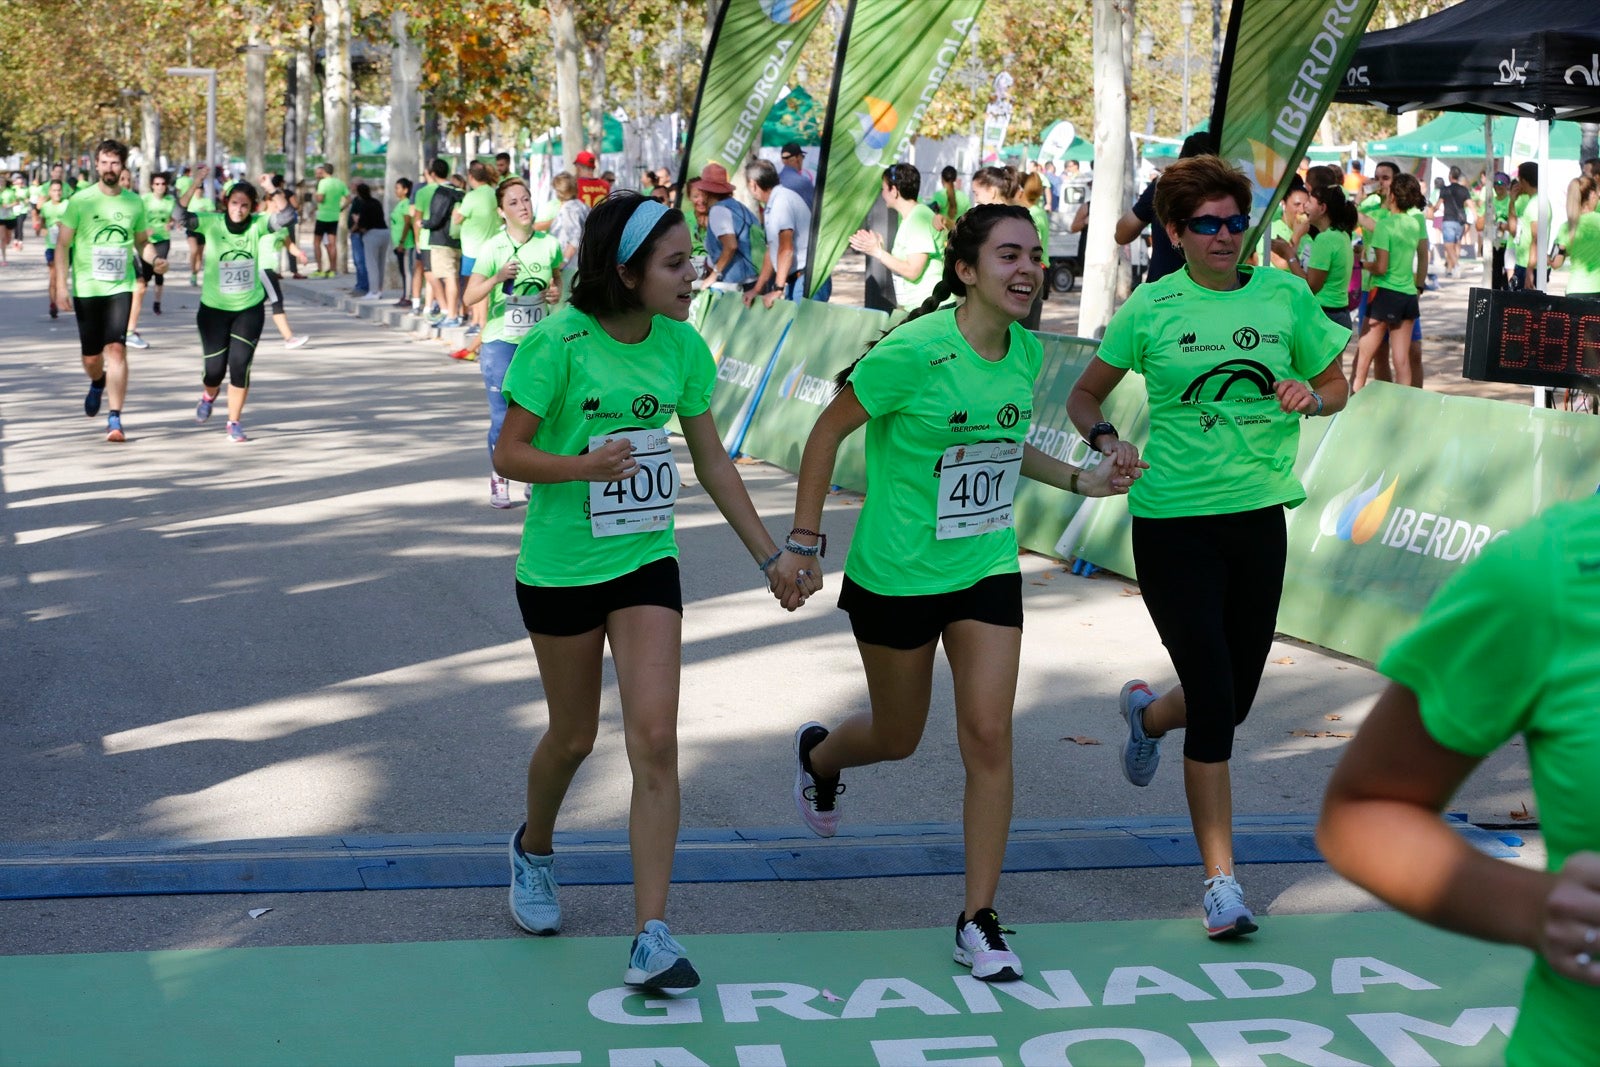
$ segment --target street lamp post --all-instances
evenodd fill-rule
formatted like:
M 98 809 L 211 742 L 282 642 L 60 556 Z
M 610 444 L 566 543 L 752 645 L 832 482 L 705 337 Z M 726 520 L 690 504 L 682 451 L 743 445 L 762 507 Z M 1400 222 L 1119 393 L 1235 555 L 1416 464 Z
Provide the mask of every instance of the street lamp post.
M 207 166 L 216 166 L 215 153 L 216 149 L 215 138 L 217 81 L 217 73 L 215 68 L 188 67 L 169 67 L 165 72 L 171 77 L 203 77 L 207 79 L 206 159 Z
M 1190 127 L 1190 73 L 1191 51 L 1191 30 L 1195 15 L 1195 6 L 1192 0 L 1182 0 L 1179 9 L 1179 18 L 1184 30 L 1184 65 L 1182 81 L 1182 111 L 1181 116 L 1182 128 L 1186 134 Z

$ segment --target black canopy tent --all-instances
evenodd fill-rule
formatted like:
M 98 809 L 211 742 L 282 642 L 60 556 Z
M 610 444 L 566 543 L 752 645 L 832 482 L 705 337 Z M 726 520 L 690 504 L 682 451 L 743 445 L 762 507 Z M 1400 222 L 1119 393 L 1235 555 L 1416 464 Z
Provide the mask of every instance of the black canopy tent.
M 1381 106 L 1394 114 L 1427 108 L 1539 119 L 1539 159 L 1541 175 L 1548 175 L 1548 123 L 1553 120 L 1600 121 L 1600 0 L 1464 0 L 1440 12 L 1397 28 L 1365 33 L 1355 52 L 1336 101 Z M 1542 289 L 1546 275 L 1545 239 L 1535 248 L 1535 284 Z M 1540 195 L 1539 233 L 1548 235 L 1551 217 L 1548 196 Z M 1486 118 L 1486 155 L 1492 156 L 1492 135 Z

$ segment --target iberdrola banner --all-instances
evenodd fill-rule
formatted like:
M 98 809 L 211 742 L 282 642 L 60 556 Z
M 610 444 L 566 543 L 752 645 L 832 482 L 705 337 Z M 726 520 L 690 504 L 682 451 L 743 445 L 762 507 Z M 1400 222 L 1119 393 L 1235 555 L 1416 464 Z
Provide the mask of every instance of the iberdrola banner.
M 881 194 L 883 169 L 897 161 L 903 144 L 913 134 L 951 67 L 983 4 L 983 0 L 917 0 L 913 13 L 904 0 L 852 0 L 847 14 L 824 126 L 824 140 L 818 173 L 806 283 L 809 294 L 817 291 L 847 247 L 849 236 L 859 229 L 874 199 Z
M 1378 0 L 1296 0 L 1294 18 L 1285 18 L 1284 0 L 1234 0 L 1218 78 L 1217 93 L 1209 127 L 1218 140 L 1218 154 L 1241 168 L 1254 184 L 1253 225 L 1244 248 L 1254 247 L 1296 171 L 1343 79 L 1354 51 Z
M 803 45 L 825 12 L 828 0 L 725 0 L 716 22 L 696 100 L 680 184 L 687 189 L 687 182 L 698 176 L 708 161 L 723 164 L 739 185 L 739 171 L 760 135 L 762 123 L 796 67 Z

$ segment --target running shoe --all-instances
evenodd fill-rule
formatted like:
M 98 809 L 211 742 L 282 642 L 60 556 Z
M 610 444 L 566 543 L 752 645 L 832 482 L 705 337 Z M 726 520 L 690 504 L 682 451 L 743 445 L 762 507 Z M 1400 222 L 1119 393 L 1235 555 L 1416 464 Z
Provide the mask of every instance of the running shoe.
M 700 985 L 700 977 L 688 959 L 684 947 L 671 936 L 667 923 L 653 918 L 647 922 L 643 931 L 635 937 L 624 979 L 625 984 L 646 989 L 687 989 Z
M 408 298 L 402 297 L 394 302 L 392 306 L 400 308 L 405 308 L 409 309 L 413 308 L 413 302 Z
M 819 723 L 813 721 L 802 725 L 795 734 L 796 772 L 793 793 L 794 802 L 802 819 L 811 831 L 819 837 L 829 838 L 835 835 L 841 817 L 836 798 L 846 790 L 838 776 L 823 778 L 815 776 L 810 768 L 810 751 L 829 735 L 829 731 Z
M 284 342 L 284 348 L 287 350 L 294 350 L 304 346 L 308 343 L 309 339 L 308 335 L 298 335 Z
M 465 336 L 469 338 L 476 336 L 481 332 L 481 327 L 476 324 L 472 324 L 466 329 Z
M 212 414 L 216 397 L 202 394 L 195 408 L 195 418 L 198 423 L 204 423 Z
M 477 355 L 476 351 L 466 348 L 461 348 L 450 352 L 450 358 L 457 360 L 464 361 L 473 362 L 477 360 Z
M 956 925 L 954 961 L 971 969 L 972 976 L 980 981 L 999 982 L 1020 980 L 1024 971 L 1019 958 L 1010 948 L 1005 938 L 1005 934 L 1015 934 L 1014 930 L 1002 928 L 994 908 L 980 909 L 969 921 L 963 911 Z
M 509 894 L 509 904 L 514 921 L 525 931 L 540 935 L 550 935 L 558 932 L 560 927 L 560 909 L 557 897 L 557 885 L 553 871 L 554 855 L 540 856 L 527 854 L 520 845 L 520 838 L 525 828 L 524 824 L 510 837 L 509 848 L 512 878 Z
M 291 280 L 307 280 L 308 276 L 304 274 L 296 272 L 289 276 Z
M 97 415 L 101 407 L 103 392 L 103 386 L 91 384 L 84 401 L 84 409 L 87 417 L 93 417 Z
M 158 316 L 163 314 L 160 300 L 156 300 L 153 304 L 153 313 Z
M 191 273 L 189 286 L 193 287 L 197 287 L 199 283 L 199 277 L 197 273 Z
M 1158 697 L 1147 683 L 1139 678 L 1126 683 L 1122 688 L 1119 700 L 1121 714 L 1128 726 L 1129 736 L 1122 749 L 1121 758 L 1123 774 L 1132 785 L 1146 787 L 1152 779 L 1160 761 L 1159 740 L 1148 737 L 1143 730 L 1143 712 Z
M 55 303 L 51 302 L 49 306 L 49 314 L 50 318 L 54 319 L 58 318 L 59 310 Z
M 381 291 L 370 291 L 360 298 L 369 301 L 376 301 L 381 300 L 383 295 Z
M 125 441 L 125 436 L 119 414 L 113 413 L 108 415 L 106 438 L 107 442 L 120 443 Z
M 465 325 L 465 321 L 458 317 L 452 317 L 441 320 L 437 325 L 442 329 L 452 329 L 461 327 Z
M 244 432 L 240 423 L 236 421 L 230 421 L 227 425 L 227 435 L 232 443 L 246 443 L 248 439 Z
M 151 346 L 135 331 L 129 331 L 126 336 L 126 343 L 127 347 L 138 350 L 148 349 Z
M 1258 930 L 1253 914 L 1245 904 L 1242 889 L 1233 875 L 1220 873 L 1204 882 L 1207 887 L 1203 900 L 1207 935 L 1214 940 L 1226 940 L 1249 934 Z
M 508 480 L 497 475 L 490 474 L 490 506 L 497 509 L 509 509 L 511 505 Z

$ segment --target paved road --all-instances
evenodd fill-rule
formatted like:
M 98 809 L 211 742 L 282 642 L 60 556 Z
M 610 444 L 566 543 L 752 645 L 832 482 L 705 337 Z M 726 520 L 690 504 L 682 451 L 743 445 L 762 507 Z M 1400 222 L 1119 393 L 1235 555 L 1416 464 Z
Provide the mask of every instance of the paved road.
M 335 282 L 306 283 L 291 302 L 292 319 L 314 344 L 291 354 L 269 340 L 257 360 L 243 446 L 192 420 L 200 363 L 193 322 L 197 290 L 169 285 L 165 316 L 144 320 L 151 350 L 134 353 L 125 445 L 110 446 L 80 408 L 84 385 L 71 321 L 47 319 L 38 244 L 0 275 L 0 843 L 200 840 L 355 834 L 507 832 L 519 822 L 524 761 L 545 706 L 511 590 L 522 513 L 486 507 L 485 409 L 476 366 L 448 361 L 442 349 L 306 298 L 332 293 Z M 831 720 L 864 705 L 864 689 L 846 619 L 826 593 L 793 617 L 778 610 L 704 494 L 693 489 L 679 512 L 687 603 L 681 749 L 684 828 L 792 827 L 790 733 L 807 718 Z M 1127 787 L 1115 767 L 1116 689 L 1133 674 L 1167 685 L 1173 677 L 1133 584 L 1109 575 L 1076 579 L 1053 560 L 1025 557 L 1027 625 L 1016 721 L 1018 819 L 1131 819 L 1184 813 L 1176 751 L 1149 790 Z M 127 897 L 0 902 L 0 953 L 514 937 L 501 888 L 423 891 Z M 1274 647 L 1259 702 L 1235 753 L 1239 813 L 1311 813 L 1344 740 L 1296 734 L 1352 731 L 1382 683 L 1366 666 L 1288 641 Z M 959 879 L 945 876 L 780 883 L 706 883 L 675 887 L 671 914 L 678 933 L 945 926 L 960 908 Z M 1001 912 L 1010 923 L 1196 916 L 1200 885 L 1194 868 L 1010 874 L 1002 884 Z M 848 774 L 847 819 L 857 824 L 959 820 L 961 790 L 947 675 L 939 679 L 925 745 L 910 761 Z M 607 686 L 602 736 L 563 813 L 563 830 L 624 825 L 628 786 L 614 686 Z M 1271 914 L 1371 907 L 1319 864 L 1275 864 L 1241 870 L 1253 903 Z M 1460 806 L 1482 821 L 1500 822 L 1532 800 L 1520 751 L 1496 756 L 1469 783 Z M 599 886 L 565 893 L 569 934 L 629 933 L 628 889 Z M 785 529 L 793 478 L 774 467 L 739 467 L 771 529 Z M 842 560 L 857 501 L 830 500 L 827 522 Z

